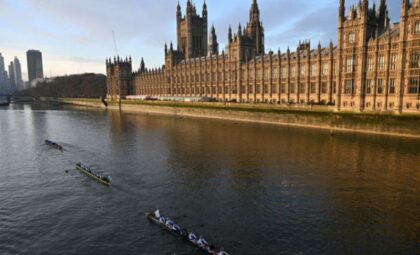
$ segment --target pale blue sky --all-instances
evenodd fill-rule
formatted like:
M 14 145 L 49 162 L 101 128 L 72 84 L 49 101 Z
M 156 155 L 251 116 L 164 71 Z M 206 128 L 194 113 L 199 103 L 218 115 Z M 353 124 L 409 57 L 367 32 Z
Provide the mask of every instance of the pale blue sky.
M 90 72 L 105 73 L 105 58 L 115 55 L 112 30 L 115 30 L 120 56 L 132 56 L 136 69 L 143 55 L 148 67 L 157 67 L 163 65 L 163 47 L 165 42 L 175 41 L 175 12 L 178 0 L 12 0 L 0 0 L 0 50 L 8 64 L 15 55 L 21 60 L 24 76 L 26 80 L 26 61 L 25 52 L 29 49 L 40 49 L 44 54 L 44 71 L 46 76 Z M 339 0 L 258 0 L 266 33 L 266 49 L 285 49 L 289 46 L 295 48 L 299 40 L 311 39 L 314 47 L 319 40 L 323 45 L 327 45 L 330 39 L 336 42 L 336 32 Z M 207 0 L 209 12 L 209 23 L 215 25 L 221 47 L 226 46 L 227 30 L 230 23 L 235 31 L 240 21 L 243 26 L 248 19 L 249 10 L 252 0 Z M 401 0 L 387 0 L 392 21 L 399 22 Z M 203 0 L 194 0 L 200 13 Z M 358 0 L 346 0 L 347 7 Z M 184 12 L 186 0 L 180 0 Z M 380 0 L 376 0 L 378 6 Z

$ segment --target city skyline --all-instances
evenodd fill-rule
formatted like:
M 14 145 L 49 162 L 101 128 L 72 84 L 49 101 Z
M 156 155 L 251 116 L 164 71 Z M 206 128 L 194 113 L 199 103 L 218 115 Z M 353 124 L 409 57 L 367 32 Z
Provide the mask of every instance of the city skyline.
M 141 3 L 134 1 L 129 1 L 127 5 L 122 7 L 115 1 L 100 2 L 93 0 L 84 3 L 85 9 L 76 8 L 79 1 L 40 2 L 33 0 L 0 0 L 2 7 L 0 14 L 4 20 L 0 26 L 0 32 L 8 38 L 8 42 L 3 42 L 0 50 L 5 58 L 5 62 L 9 61 L 16 56 L 20 59 L 25 59 L 25 54 L 28 49 L 37 48 L 43 52 L 45 76 L 52 76 L 86 72 L 105 73 L 104 58 L 115 54 L 111 30 L 115 31 L 119 55 L 131 55 L 135 64 L 139 64 L 142 55 L 149 67 L 160 67 L 164 59 L 162 49 L 164 42 L 176 41 L 174 16 L 173 9 L 178 1 L 161 0 L 157 1 L 146 0 Z M 312 39 L 313 44 L 319 41 L 326 47 L 330 40 L 336 41 L 336 24 L 330 20 L 337 16 L 338 0 L 307 1 L 267 0 L 261 2 L 262 21 L 269 30 L 266 31 L 266 50 L 280 48 L 284 51 L 289 45 L 292 49 L 298 44 L 299 40 Z M 207 0 L 209 12 L 209 29 L 214 23 L 220 45 L 220 50 L 224 49 L 227 43 L 227 33 L 229 24 L 235 29 L 239 23 L 244 24 L 247 19 L 248 2 L 236 0 L 221 4 L 220 0 Z M 400 1 L 389 1 L 391 22 L 398 21 L 400 6 Z M 18 18 L 22 16 L 32 17 L 24 20 L 35 20 L 30 24 Z M 199 12 L 203 1 L 194 1 Z M 23 77 L 27 77 L 27 69 L 24 64 L 22 71 Z M 346 1 L 347 6 L 354 4 L 358 0 Z M 185 8 L 185 3 L 181 1 L 182 8 Z M 141 25 L 150 20 L 146 26 Z

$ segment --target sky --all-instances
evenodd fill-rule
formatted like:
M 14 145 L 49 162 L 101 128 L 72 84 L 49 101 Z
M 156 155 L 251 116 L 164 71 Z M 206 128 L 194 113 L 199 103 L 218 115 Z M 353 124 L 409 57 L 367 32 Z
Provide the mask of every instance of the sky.
M 118 53 L 121 56 L 131 56 L 133 60 L 133 68 L 137 69 L 143 56 L 148 68 L 159 67 L 164 63 L 164 43 L 173 41 L 176 46 L 176 7 L 178 0 L 8 0 L 0 0 L 0 52 L 8 63 L 16 56 L 21 60 L 23 77 L 27 81 L 26 52 L 29 48 L 43 51 L 44 75 L 49 76 L 90 72 L 105 73 L 105 59 L 116 55 L 112 30 L 115 34 Z M 318 42 L 325 46 L 332 40 L 336 42 L 339 0 L 258 0 L 262 21 L 265 28 L 266 50 L 286 50 L 288 46 L 295 48 L 300 40 L 311 39 L 314 48 Z M 226 46 L 228 27 L 230 23 L 235 32 L 240 22 L 244 26 L 247 21 L 252 0 L 206 0 L 208 8 L 209 26 L 214 24 L 221 50 Z M 387 0 L 392 22 L 398 22 L 401 4 L 401 0 Z M 193 0 L 201 14 L 203 0 Z M 355 3 L 359 0 L 346 0 L 347 11 L 350 5 Z M 184 15 L 186 0 L 180 0 Z M 376 0 L 378 6 L 380 0 Z

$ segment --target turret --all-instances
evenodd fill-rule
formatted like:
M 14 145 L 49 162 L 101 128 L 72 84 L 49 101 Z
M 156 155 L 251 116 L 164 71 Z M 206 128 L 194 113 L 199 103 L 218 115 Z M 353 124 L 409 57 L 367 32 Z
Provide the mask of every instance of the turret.
M 344 22 L 345 18 L 345 0 L 340 0 L 339 15 L 339 23 L 342 24 L 340 23 Z
M 211 29 L 211 31 L 209 39 L 209 55 L 218 55 L 218 49 L 219 45 L 218 44 L 217 37 L 214 25 L 213 25 Z
M 203 6 L 202 13 L 202 17 L 206 19 L 207 19 L 207 14 L 208 16 L 206 1 L 204 1 Z
M 408 16 L 409 4 L 409 0 L 402 0 L 401 15 L 401 17 L 406 17 Z
M 228 41 L 231 42 L 232 40 L 232 29 L 230 25 L 229 24 L 228 33 Z
M 142 57 L 141 59 L 140 68 L 140 72 L 145 72 L 146 68 L 145 67 L 144 59 Z
M 132 61 L 131 57 L 121 58 L 117 56 L 112 63 L 112 60 L 107 61 L 107 97 L 113 100 L 120 98 L 124 98 L 131 93 L 131 89 L 132 67 Z
M 378 24 L 379 30 L 383 31 L 387 29 L 389 26 L 389 22 L 390 22 L 388 14 L 388 8 L 387 10 L 386 0 L 381 0 L 379 10 Z
M 187 16 L 191 16 L 193 13 L 193 7 L 190 0 L 188 0 L 187 3 Z

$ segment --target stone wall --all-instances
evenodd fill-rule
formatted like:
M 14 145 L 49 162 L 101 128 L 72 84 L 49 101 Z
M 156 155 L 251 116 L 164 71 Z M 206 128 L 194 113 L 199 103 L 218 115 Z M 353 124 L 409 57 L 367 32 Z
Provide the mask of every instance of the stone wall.
M 310 111 L 299 109 L 287 109 L 259 107 L 260 108 L 245 108 L 248 106 L 239 104 L 234 105 L 195 103 L 137 102 L 123 101 L 122 106 L 122 112 L 177 116 L 199 118 L 207 118 L 225 120 L 239 122 L 247 122 L 298 127 L 320 129 L 334 134 L 340 132 L 350 132 L 370 134 L 377 134 L 404 137 L 420 138 L 420 116 L 408 115 L 402 115 L 398 116 L 390 115 L 357 114 L 351 113 L 335 113 L 326 109 L 322 110 L 318 109 Z M 62 102 L 83 106 L 105 108 L 100 101 L 69 99 L 63 99 Z M 111 110 L 119 110 L 119 103 L 110 103 L 108 109 Z

